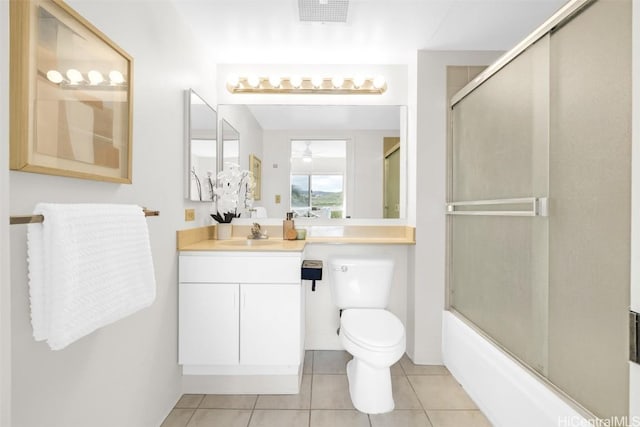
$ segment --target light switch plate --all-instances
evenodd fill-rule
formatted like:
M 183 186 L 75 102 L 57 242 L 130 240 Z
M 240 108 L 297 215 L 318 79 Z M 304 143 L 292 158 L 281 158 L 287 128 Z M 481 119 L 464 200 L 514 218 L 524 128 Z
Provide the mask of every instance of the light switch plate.
M 281 195 L 275 195 L 275 202 L 276 204 L 280 204 L 281 202 Z
M 194 221 L 195 219 L 195 209 L 185 209 L 185 221 Z

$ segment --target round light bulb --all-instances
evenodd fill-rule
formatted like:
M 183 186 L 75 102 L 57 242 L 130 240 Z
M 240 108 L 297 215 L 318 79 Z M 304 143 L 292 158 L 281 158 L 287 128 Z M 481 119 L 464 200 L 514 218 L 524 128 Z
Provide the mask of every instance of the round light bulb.
M 95 70 L 92 70 L 88 72 L 88 78 L 91 85 L 97 85 L 103 82 L 104 78 L 101 73 Z
M 248 84 L 253 88 L 258 88 L 260 85 L 260 80 L 257 76 L 253 75 L 251 76 L 249 76 L 247 80 Z
M 69 80 L 71 84 L 77 84 L 82 81 L 83 81 L 83 77 L 81 73 L 76 69 L 68 69 L 66 73 L 67 77 Z
M 319 88 L 322 86 L 323 82 L 323 78 L 319 76 L 313 76 L 311 79 L 311 83 L 314 88 Z
M 227 84 L 232 87 L 235 88 L 236 88 L 239 86 L 240 80 L 238 76 L 239 75 L 232 74 L 227 77 Z
M 61 73 L 59 71 L 55 70 L 49 70 L 46 74 L 48 80 L 55 84 L 59 84 L 63 81 L 63 77 Z
M 338 89 L 342 87 L 344 83 L 344 78 L 341 76 L 334 76 L 331 81 L 334 88 Z
M 359 75 L 358 75 L 354 77 L 352 81 L 355 88 L 357 89 L 363 86 L 365 82 L 365 78 L 363 76 Z
M 293 88 L 300 88 L 302 84 L 302 79 L 300 76 L 294 75 L 289 79 L 290 83 Z
M 125 82 L 124 77 L 121 72 L 116 70 L 113 70 L 109 72 L 109 77 L 111 84 L 121 84 Z
M 270 76 L 269 79 L 269 84 L 274 88 L 279 88 L 281 84 L 281 78 L 278 76 Z
M 386 82 L 384 77 L 379 75 L 373 79 L 373 86 L 377 89 L 381 89 L 385 86 Z

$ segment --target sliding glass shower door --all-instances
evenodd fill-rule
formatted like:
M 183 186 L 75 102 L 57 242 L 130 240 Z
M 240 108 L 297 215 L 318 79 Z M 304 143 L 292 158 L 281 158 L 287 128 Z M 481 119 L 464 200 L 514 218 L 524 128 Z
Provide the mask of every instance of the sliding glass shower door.
M 514 59 L 458 101 L 451 109 L 451 144 L 449 152 L 448 257 L 449 306 L 503 348 L 593 414 L 603 418 L 628 415 L 628 319 L 630 270 L 631 106 L 631 4 L 630 0 L 596 0 L 554 27 Z
M 548 264 L 548 222 L 546 217 L 536 215 L 536 208 L 543 207 L 536 199 L 544 200 L 548 194 L 549 139 L 548 134 L 548 92 L 549 88 L 548 59 L 549 38 L 545 37 L 505 67 L 504 71 L 493 76 L 453 109 L 452 183 L 450 200 L 457 201 L 450 222 L 450 305 L 478 326 L 496 341 L 530 366 L 544 374 L 547 366 Z

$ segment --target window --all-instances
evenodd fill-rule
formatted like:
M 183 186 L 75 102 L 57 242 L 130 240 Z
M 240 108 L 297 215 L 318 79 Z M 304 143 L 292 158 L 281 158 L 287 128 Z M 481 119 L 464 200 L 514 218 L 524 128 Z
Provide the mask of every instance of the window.
M 291 147 L 291 209 L 297 216 L 325 218 L 341 218 L 345 217 L 346 206 L 345 201 L 346 151 L 346 140 L 293 140 Z
M 340 218 L 344 217 L 344 180 L 342 175 L 292 175 L 291 194 L 291 209 L 300 216 L 328 218 Z

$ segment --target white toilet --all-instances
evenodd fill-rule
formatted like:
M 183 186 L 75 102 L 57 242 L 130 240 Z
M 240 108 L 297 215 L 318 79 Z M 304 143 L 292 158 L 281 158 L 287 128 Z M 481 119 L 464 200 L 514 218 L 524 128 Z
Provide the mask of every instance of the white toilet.
M 355 408 L 362 412 L 370 414 L 378 414 L 392 411 L 394 407 L 390 371 L 390 366 L 399 360 L 404 353 L 406 344 L 405 331 L 403 324 L 395 315 L 386 310 L 392 281 L 394 264 L 392 260 L 379 258 L 337 257 L 329 259 L 332 298 L 335 305 L 343 310 L 340 320 L 339 338 L 346 351 L 353 355 L 353 359 L 346 365 L 351 399 Z

